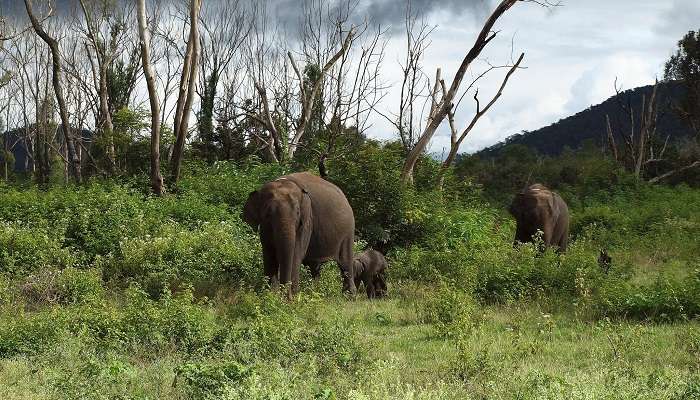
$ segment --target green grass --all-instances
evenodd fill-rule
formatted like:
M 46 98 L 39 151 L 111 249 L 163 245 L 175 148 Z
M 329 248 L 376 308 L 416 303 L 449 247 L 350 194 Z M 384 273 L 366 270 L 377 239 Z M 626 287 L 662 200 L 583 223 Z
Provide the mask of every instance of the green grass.
M 390 206 L 357 217 L 364 224 L 381 226 L 375 237 L 390 238 L 389 299 L 370 302 L 361 295 L 353 302 L 341 296 L 336 266 L 325 266 L 320 282 L 312 282 L 305 272 L 302 293 L 292 303 L 265 289 L 258 236 L 239 220 L 240 207 L 250 190 L 281 172 L 265 165 L 243 170 L 231 165 L 189 173 L 179 194 L 154 199 L 128 186 L 97 181 L 80 188 L 37 189 L 5 186 L 0 189 L 0 399 L 268 399 L 700 399 L 700 223 L 697 212 L 698 189 L 649 187 L 583 202 L 572 208 L 572 243 L 566 254 L 538 253 L 533 246 L 512 248 L 513 221 L 497 208 L 429 190 L 399 192 L 384 187 L 381 173 L 372 187 L 380 196 L 365 198 L 349 191 L 357 210 L 376 210 L 376 198 L 391 197 Z M 599 248 L 607 248 L 614 259 L 609 275 L 596 264 Z
M 244 328 L 279 312 L 293 317 L 290 329 L 325 329 L 341 321 L 355 332 L 354 345 L 362 349 L 362 361 L 348 370 L 339 367 L 326 370 L 321 367 L 323 354 L 311 355 L 299 350 L 298 358 L 253 358 L 250 365 L 255 372 L 244 392 L 223 391 L 213 398 L 310 398 L 332 394 L 340 399 L 491 399 L 495 398 L 550 399 L 562 398 L 589 399 L 632 399 L 636 398 L 693 399 L 700 395 L 700 324 L 693 321 L 659 324 L 604 320 L 594 321 L 576 315 L 576 306 L 552 299 L 478 307 L 468 325 L 457 335 L 445 337 L 425 321 L 423 310 L 432 288 L 408 285 L 393 288 L 392 297 L 384 301 L 348 300 L 341 297 L 319 298 L 308 291 L 293 303 L 274 303 L 282 309 L 253 317 L 231 318 L 231 310 L 244 306 L 240 299 L 212 306 L 220 324 L 233 328 Z M 100 398 L 124 399 L 191 398 L 180 376 L 176 380 L 176 371 L 185 363 L 219 363 L 231 356 L 224 350 L 187 355 L 168 345 L 156 354 L 141 346 L 127 350 L 103 348 L 82 331 L 62 337 L 50 350 L 33 355 L 18 355 L 0 360 L 0 399 Z M 329 341 L 343 340 L 332 336 Z

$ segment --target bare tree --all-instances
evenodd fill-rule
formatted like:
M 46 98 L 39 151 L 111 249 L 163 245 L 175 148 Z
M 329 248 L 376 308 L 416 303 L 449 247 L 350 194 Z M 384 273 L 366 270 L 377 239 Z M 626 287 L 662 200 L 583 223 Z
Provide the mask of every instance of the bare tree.
M 289 142 L 287 159 L 293 159 L 296 150 L 306 130 L 307 125 L 311 119 L 313 108 L 313 104 L 318 95 L 323 84 L 325 77 L 334 65 L 350 47 L 352 43 L 355 28 L 352 26 L 346 34 L 341 46 L 325 63 L 321 69 L 318 79 L 309 87 L 305 87 L 305 79 L 298 67 L 291 52 L 287 53 L 291 64 L 299 82 L 299 92 L 301 108 L 301 114 L 297 121 L 293 136 Z
M 201 0 L 190 0 L 189 13 L 189 22 L 190 26 L 187 47 L 182 68 L 176 112 L 174 122 L 174 134 L 176 139 L 171 160 L 171 181 L 175 186 L 179 179 L 181 166 L 185 143 L 189 126 L 189 120 L 191 112 L 197 78 L 198 64 L 200 56 L 200 39 L 198 25 Z
M 33 28 L 37 35 L 49 46 L 52 56 L 52 79 L 54 91 L 58 104 L 62 127 L 73 177 L 77 183 L 81 183 L 81 171 L 80 160 L 76 151 L 74 138 L 70 128 L 69 119 L 62 84 L 61 58 L 58 41 L 47 33 L 43 28 L 41 22 L 34 14 L 31 0 L 24 0 L 26 10 L 31 22 Z
M 284 158 L 282 138 L 277 125 L 287 125 L 286 120 L 291 112 L 289 108 L 291 91 L 286 78 L 288 65 L 284 56 L 282 45 L 275 29 L 268 25 L 268 15 L 265 3 L 256 3 L 252 10 L 252 29 L 246 41 L 244 50 L 246 74 L 250 83 L 248 90 L 251 98 L 242 100 L 242 108 L 247 118 L 251 121 L 248 125 L 252 128 L 249 133 L 253 142 L 257 144 L 267 160 L 273 162 L 282 162 Z M 267 137 L 262 136 L 262 131 L 266 131 Z M 268 95 L 268 91 L 272 94 L 272 99 Z M 261 133 L 257 131 L 260 126 Z
M 620 100 L 619 105 L 628 121 L 629 132 L 619 131 L 615 134 L 609 115 L 606 115 L 606 123 L 608 146 L 614 159 L 634 175 L 637 180 L 647 179 L 648 183 L 657 183 L 683 171 L 700 166 L 700 161 L 693 160 L 687 164 L 667 171 L 663 173 L 654 174 L 652 167 L 669 161 L 665 156 L 669 141 L 670 135 L 662 139 L 658 137 L 657 127 L 658 113 L 658 93 L 659 85 L 658 80 L 654 85 L 650 96 L 642 95 L 640 111 L 636 114 L 630 98 L 626 104 Z M 625 147 L 620 148 L 614 137 L 622 138 Z M 615 82 L 615 90 L 619 100 L 622 96 L 621 91 Z
M 91 1 L 88 6 L 85 0 L 79 0 L 80 5 L 83 12 L 86 27 L 85 34 L 94 52 L 97 63 L 97 72 L 94 84 L 97 89 L 99 101 L 99 127 L 106 141 L 106 152 L 111 171 L 116 170 L 116 157 L 113 136 L 113 125 L 109 105 L 107 75 L 109 65 L 114 61 L 119 50 L 119 42 L 126 25 L 122 12 L 117 12 L 116 4 L 111 4 L 105 1 Z M 92 63 L 92 56 L 88 52 L 88 57 Z
M 214 113 L 217 94 L 221 80 L 225 72 L 231 65 L 241 46 L 250 30 L 250 23 L 246 23 L 246 18 L 239 0 L 223 2 L 216 2 L 205 4 L 202 10 L 201 22 L 202 30 L 202 54 L 200 66 L 201 70 L 198 93 L 200 100 L 200 110 L 197 115 L 199 139 L 203 154 L 209 160 L 213 160 Z
M 482 109 L 479 97 L 479 90 L 476 89 L 473 96 L 475 103 L 475 112 L 471 120 L 460 134 L 457 129 L 454 120 L 456 106 L 451 106 L 448 112 L 448 121 L 451 133 L 450 142 L 450 149 L 447 157 L 442 164 L 440 172 L 440 186 L 442 186 L 445 171 L 451 166 L 455 159 L 463 141 L 472 130 L 481 117 L 483 117 L 501 96 L 510 78 L 520 66 L 525 56 L 522 52 L 516 62 L 511 65 L 501 66 L 492 66 L 475 78 L 465 93 L 467 93 L 476 83 L 480 79 L 494 69 L 507 67 L 508 71 L 502 81 L 496 93 Z M 440 79 L 440 84 L 443 96 L 447 95 L 444 81 Z
M 150 49 L 150 33 L 147 26 L 145 0 L 137 0 L 137 10 L 138 30 L 141 53 L 141 59 L 147 86 L 151 115 L 150 167 L 151 184 L 151 188 L 154 194 L 159 195 L 163 194 L 163 179 L 160 170 L 160 130 L 161 124 L 160 109 L 160 105 L 156 86 L 155 75 L 151 62 Z
M 469 67 L 477 58 L 488 44 L 496 37 L 498 32 L 493 30 L 494 25 L 502 15 L 518 2 L 527 0 L 502 0 L 488 18 L 477 37 L 474 44 L 465 56 L 456 72 L 449 89 L 445 88 L 439 101 L 433 101 L 427 124 L 413 148 L 408 154 L 402 169 L 401 178 L 404 183 L 413 183 L 413 170 L 419 158 L 424 152 L 437 129 L 453 107 L 453 102 L 459 91 L 465 75 Z M 546 6 L 550 4 L 545 1 L 531 1 Z M 435 89 L 431 95 L 436 96 L 437 91 Z
M 275 32 L 266 29 L 265 8 L 260 8 L 246 49 L 248 78 L 252 81 L 254 100 L 247 113 L 249 118 L 257 122 L 268 135 L 261 140 L 267 142 L 265 149 L 269 158 L 279 162 L 295 160 L 299 147 L 318 156 L 320 162 L 329 155 L 339 135 L 343 134 L 347 124 L 353 124 L 358 132 L 364 129 L 369 112 L 380 96 L 379 67 L 383 58 L 384 42 L 380 39 L 383 32 L 380 28 L 372 35 L 366 35 L 368 24 L 357 26 L 348 23 L 356 5 L 353 1 L 337 3 L 332 8 L 323 0 L 302 2 L 304 8 L 298 49 L 293 51 L 284 40 L 274 40 Z M 324 148 L 313 148 L 320 144 L 316 136 L 322 132 L 326 135 Z
M 170 97 L 178 90 L 177 77 L 184 61 L 184 54 L 181 50 L 176 39 L 178 30 L 175 24 L 170 21 L 175 17 L 171 15 L 169 19 L 163 18 L 165 11 L 170 7 L 163 7 L 157 2 L 150 22 L 152 34 L 151 41 L 151 59 L 156 75 L 156 81 L 158 82 L 162 96 L 160 99 L 161 121 L 161 127 L 173 115 L 176 105 L 169 106 Z
M 425 106 L 431 102 L 433 98 L 430 94 L 431 82 L 424 70 L 422 64 L 425 52 L 430 44 L 429 36 L 436 27 L 428 24 L 426 20 L 413 11 L 411 1 L 407 0 L 405 12 L 404 25 L 406 43 L 404 59 L 400 64 L 402 73 L 398 111 L 394 113 L 386 113 L 374 110 L 396 128 L 403 147 L 407 154 L 416 144 L 416 136 L 421 127 L 421 123 Z

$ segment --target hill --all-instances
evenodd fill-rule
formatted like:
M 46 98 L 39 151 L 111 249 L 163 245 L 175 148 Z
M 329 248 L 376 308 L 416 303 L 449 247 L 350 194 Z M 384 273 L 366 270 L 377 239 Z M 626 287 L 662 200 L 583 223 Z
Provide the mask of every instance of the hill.
M 476 154 L 482 157 L 491 157 L 497 155 L 505 146 L 513 144 L 521 144 L 533 149 L 543 155 L 558 155 L 566 148 L 576 149 L 581 147 L 584 142 L 591 140 L 600 145 L 606 136 L 605 117 L 610 114 L 613 131 L 617 134 L 621 132 L 629 132 L 630 126 L 629 118 L 620 105 L 632 105 L 636 114 L 640 109 L 643 96 L 650 97 L 654 85 L 649 85 L 628 90 L 611 97 L 602 103 L 595 105 L 553 124 L 534 131 L 528 131 L 510 136 L 504 141 L 482 150 Z M 690 131 L 671 110 L 671 105 L 683 95 L 683 87 L 677 82 L 660 83 L 658 91 L 659 100 L 658 135 L 665 138 L 668 134 L 673 139 L 689 135 Z

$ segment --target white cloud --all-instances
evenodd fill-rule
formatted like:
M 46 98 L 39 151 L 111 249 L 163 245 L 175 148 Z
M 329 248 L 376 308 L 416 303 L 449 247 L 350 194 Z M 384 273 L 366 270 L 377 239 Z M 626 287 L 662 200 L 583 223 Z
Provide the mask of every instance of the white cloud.
M 523 130 L 533 130 L 550 124 L 613 96 L 615 77 L 625 89 L 653 83 L 654 79 L 663 75 L 663 65 L 684 33 L 692 29 L 700 29 L 700 0 L 661 1 L 657 0 L 567 0 L 564 6 L 550 12 L 532 4 L 518 3 L 498 22 L 499 36 L 483 55 L 494 63 L 509 61 L 512 38 L 516 54 L 524 50 L 526 70 L 519 71 L 514 75 L 499 102 L 480 122 L 463 144 L 461 151 L 475 151 Z M 426 58 L 426 71 L 432 74 L 439 65 L 447 82 L 471 45 L 480 26 L 471 18 L 462 18 L 437 12 L 431 20 L 438 25 Z M 396 53 L 387 55 L 386 76 L 396 76 L 397 71 L 391 65 L 401 50 L 402 43 L 400 37 L 392 39 L 390 48 Z M 495 89 L 504 74 L 500 71 L 479 86 L 483 102 Z M 433 140 L 431 151 L 439 153 L 443 147 L 449 146 L 449 133 L 444 125 Z M 473 105 L 466 101 L 456 115 L 458 125 L 463 128 L 472 115 Z M 378 123 L 369 133 L 386 139 L 388 126 Z M 396 105 L 396 94 L 391 92 L 383 106 Z

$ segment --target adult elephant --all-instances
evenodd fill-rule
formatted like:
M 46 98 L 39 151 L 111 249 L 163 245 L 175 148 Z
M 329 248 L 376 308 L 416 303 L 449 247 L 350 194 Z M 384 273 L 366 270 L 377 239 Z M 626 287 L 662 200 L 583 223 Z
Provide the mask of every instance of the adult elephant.
M 510 205 L 509 212 L 515 217 L 517 224 L 514 244 L 518 242 L 532 242 L 537 231 L 542 231 L 544 245 L 558 247 L 559 251 L 565 251 L 568 243 L 569 223 L 569 213 L 567 205 L 559 195 L 540 184 L 533 184 L 517 194 Z
M 245 222 L 259 231 L 263 254 L 264 269 L 272 287 L 277 288 L 279 283 L 284 284 L 291 282 L 291 294 L 299 293 L 299 268 L 302 263 L 317 266 L 326 261 L 335 260 L 339 265 L 343 281 L 343 290 L 355 294 L 356 288 L 353 279 L 353 247 L 355 223 L 353 211 L 344 194 L 336 185 L 309 173 L 304 172 L 287 175 L 265 184 L 258 190 L 251 193 L 244 206 L 242 217 Z

